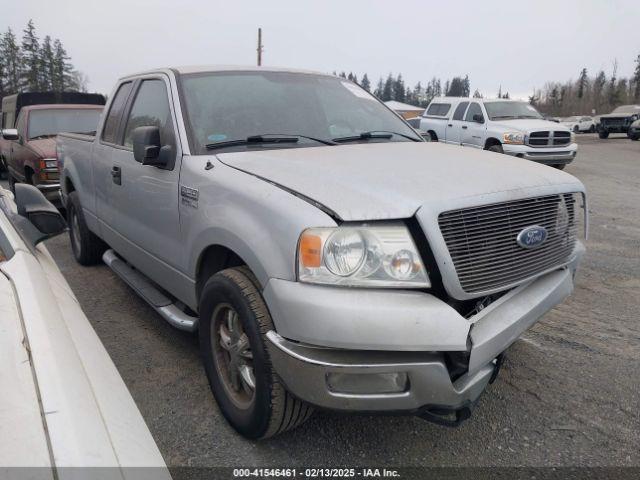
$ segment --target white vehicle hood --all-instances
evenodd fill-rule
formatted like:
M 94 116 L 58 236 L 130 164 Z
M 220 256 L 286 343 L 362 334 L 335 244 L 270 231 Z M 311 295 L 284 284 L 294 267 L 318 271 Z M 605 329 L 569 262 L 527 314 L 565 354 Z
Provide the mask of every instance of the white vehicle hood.
M 342 220 L 376 220 L 410 218 L 423 205 L 461 204 L 460 199 L 470 199 L 478 204 L 483 202 L 477 198 L 499 192 L 509 192 L 510 199 L 537 195 L 541 187 L 559 191 L 583 191 L 583 185 L 571 175 L 550 167 L 506 155 L 473 149 L 427 142 L 392 142 L 320 147 L 266 150 L 262 151 L 223 153 L 216 156 L 227 165 L 269 181 L 321 204 L 329 209 Z
M 495 129 L 495 127 L 502 128 L 506 130 L 518 131 L 528 133 L 532 131 L 548 130 L 563 131 L 569 131 L 565 123 L 557 123 L 546 120 L 538 119 L 514 119 L 510 120 L 498 120 L 492 124 L 492 128 Z

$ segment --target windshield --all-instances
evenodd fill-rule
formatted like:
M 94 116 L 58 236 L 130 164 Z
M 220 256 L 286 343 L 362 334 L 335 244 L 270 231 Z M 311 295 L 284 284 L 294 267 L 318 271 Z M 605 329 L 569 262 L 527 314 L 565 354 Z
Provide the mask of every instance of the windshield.
M 624 105 L 614 109 L 612 113 L 633 113 L 640 114 L 640 105 Z
M 68 133 L 83 133 L 87 134 L 95 132 L 97 127 L 101 110 L 97 109 L 48 109 L 44 110 L 35 110 L 29 113 L 29 122 L 28 131 L 29 139 L 43 138 L 53 136 L 63 132 Z
M 186 108 L 186 121 L 195 153 L 205 154 L 209 148 L 219 142 L 222 148 L 236 150 L 286 148 L 321 145 L 325 142 L 333 143 L 334 139 L 342 140 L 346 137 L 356 136 L 355 142 L 390 142 L 423 141 L 416 133 L 372 95 L 353 83 L 337 78 L 319 75 L 283 72 L 218 72 L 182 75 L 182 91 Z M 296 142 L 245 142 L 241 145 L 228 142 L 267 135 L 297 136 Z M 385 135 L 359 135 L 385 131 Z
M 494 101 L 486 102 L 485 100 L 484 104 L 490 119 L 492 120 L 507 119 L 525 119 L 529 118 L 540 119 L 542 118 L 541 114 L 532 106 L 526 102 L 506 101 Z

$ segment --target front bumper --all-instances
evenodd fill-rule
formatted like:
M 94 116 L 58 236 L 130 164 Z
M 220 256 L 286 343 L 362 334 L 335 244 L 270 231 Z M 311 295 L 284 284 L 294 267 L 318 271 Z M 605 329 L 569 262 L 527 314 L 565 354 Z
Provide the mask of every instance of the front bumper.
M 446 306 L 439 310 L 425 307 L 417 317 L 415 300 L 406 307 L 400 292 L 375 292 L 380 295 L 384 294 L 394 310 L 393 315 L 381 308 L 380 298 L 367 296 L 373 292 L 350 289 L 303 285 L 305 292 L 298 288 L 301 284 L 272 279 L 264 293 L 277 329 L 267 334 L 270 357 L 275 370 L 288 390 L 297 397 L 322 408 L 351 411 L 416 413 L 433 408 L 455 410 L 472 405 L 487 386 L 496 368 L 496 358 L 544 314 L 567 297 L 573 289 L 573 276 L 585 249 L 579 243 L 570 264 L 510 291 L 473 317 L 466 319 L 442 302 L 425 293 L 415 293 Z M 382 375 L 401 375 L 407 380 L 395 390 L 381 390 L 361 391 L 362 381 Z M 462 375 L 452 379 L 444 352 L 465 352 L 468 356 L 468 368 Z M 337 374 L 352 379 L 359 389 L 336 388 L 331 380 Z M 343 312 L 342 293 L 346 289 L 351 298 L 351 308 Z M 321 304 L 311 290 L 321 290 L 325 301 Z M 302 314 L 299 304 L 306 304 L 306 314 Z
M 564 147 L 540 148 L 531 147 L 527 145 L 513 145 L 503 144 L 503 153 L 546 164 L 550 164 L 554 165 L 571 163 L 576 157 L 578 148 L 576 142 Z

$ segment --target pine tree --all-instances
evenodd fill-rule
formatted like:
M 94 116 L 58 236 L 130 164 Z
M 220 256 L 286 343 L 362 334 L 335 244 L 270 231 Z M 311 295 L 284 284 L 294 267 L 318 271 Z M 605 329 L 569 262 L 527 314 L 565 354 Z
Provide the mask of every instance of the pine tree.
M 20 92 L 22 68 L 22 55 L 17 40 L 13 31 L 9 28 L 0 39 L 0 56 L 3 66 L 3 78 L 2 83 L 5 94 Z
M 482 94 L 480 92 L 477 88 L 474 92 L 473 97 L 474 98 L 483 98 Z
M 502 91 L 501 86 L 500 84 L 499 89 L 497 94 L 497 98 L 500 99 L 502 98 Z
M 370 91 L 371 85 L 370 86 L 370 81 L 366 73 L 365 73 L 362 78 L 361 83 L 360 82 L 361 87 L 367 91 Z
M 400 102 L 406 102 L 405 95 L 405 87 L 403 79 L 400 73 L 393 84 L 393 100 Z
M 384 101 L 389 101 L 393 99 L 393 92 L 394 80 L 391 73 L 390 73 L 387 78 L 384 84 L 384 86 L 382 90 L 382 95 L 381 99 Z
M 39 42 L 37 37 L 33 20 L 29 20 L 27 26 L 23 32 L 22 47 L 23 62 L 22 83 L 22 89 L 29 91 L 38 91 L 41 87 L 40 60 L 40 51 Z
M 584 97 L 585 91 L 588 85 L 588 78 L 587 69 L 583 68 L 580 74 L 578 81 L 578 89 L 577 96 L 580 100 Z
M 382 98 L 384 87 L 384 83 L 381 77 L 379 80 L 376 88 L 374 92 L 374 95 L 379 98 Z
M 640 53 L 636 60 L 636 68 L 633 77 L 634 88 L 633 93 L 633 102 L 640 102 Z
M 42 45 L 39 58 L 39 70 L 41 73 L 41 90 L 54 90 L 53 84 L 55 75 L 55 59 L 50 36 L 47 35 L 44 39 Z
M 52 85 L 54 91 L 64 91 L 68 90 L 72 91 L 79 90 L 75 80 L 73 66 L 70 64 L 68 55 L 59 39 L 56 39 L 53 44 L 54 56 L 54 75 Z
M 467 73 L 462 81 L 462 97 L 469 97 L 470 95 L 470 81 Z

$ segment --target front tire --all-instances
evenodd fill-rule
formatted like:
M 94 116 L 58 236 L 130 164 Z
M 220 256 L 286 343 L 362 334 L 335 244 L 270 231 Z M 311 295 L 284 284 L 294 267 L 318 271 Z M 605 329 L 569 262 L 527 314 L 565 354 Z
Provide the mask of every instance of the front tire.
M 490 151 L 503 154 L 504 152 L 503 148 L 501 144 L 493 144 L 486 149 L 489 151 Z
M 598 134 L 600 139 L 607 139 L 609 136 L 609 132 L 605 131 L 599 131 Z
M 82 209 L 77 192 L 74 191 L 69 194 L 67 201 L 67 219 L 69 227 L 69 233 L 71 246 L 74 257 L 78 263 L 84 266 L 94 265 L 100 262 L 103 254 L 107 247 L 105 243 L 91 231 L 87 227 Z
M 272 366 L 267 348 L 266 332 L 274 329 L 270 315 L 260 292 L 255 278 L 247 267 L 237 267 L 224 270 L 212 276 L 203 287 L 200 301 L 199 339 L 204 366 L 212 392 L 223 415 L 235 430 L 246 438 L 253 439 L 267 438 L 296 427 L 308 419 L 313 412 L 313 408 L 289 394 L 281 383 Z
M 573 132 L 577 134 L 578 132 L 579 134 L 579 126 L 577 125 L 575 125 L 573 129 Z

